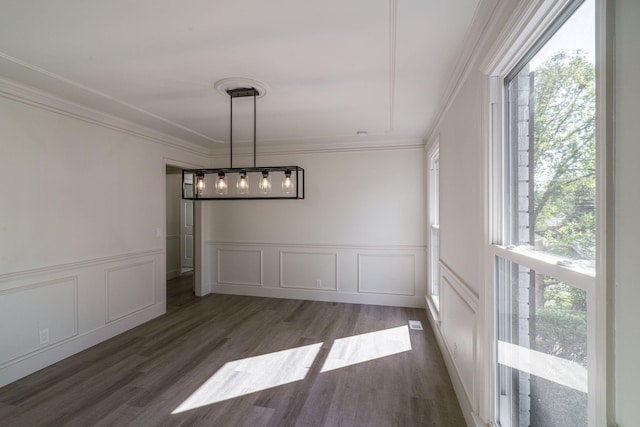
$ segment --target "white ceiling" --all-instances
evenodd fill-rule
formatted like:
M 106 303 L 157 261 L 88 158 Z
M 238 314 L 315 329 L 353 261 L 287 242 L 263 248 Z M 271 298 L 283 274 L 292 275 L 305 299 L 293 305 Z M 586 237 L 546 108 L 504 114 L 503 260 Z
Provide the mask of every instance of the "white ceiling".
M 93 0 L 0 0 L 0 76 L 23 83 L 209 148 L 216 148 L 229 139 L 229 99 L 212 88 L 217 79 L 239 76 L 257 80 L 268 86 L 267 96 L 258 100 L 258 144 L 311 144 L 315 142 L 350 143 L 365 140 L 395 141 L 422 140 L 439 112 L 480 0 L 183 0 Z M 234 143 L 252 139 L 252 103 L 242 98 L 234 101 Z M 366 137 L 355 136 L 358 130 L 369 131 Z

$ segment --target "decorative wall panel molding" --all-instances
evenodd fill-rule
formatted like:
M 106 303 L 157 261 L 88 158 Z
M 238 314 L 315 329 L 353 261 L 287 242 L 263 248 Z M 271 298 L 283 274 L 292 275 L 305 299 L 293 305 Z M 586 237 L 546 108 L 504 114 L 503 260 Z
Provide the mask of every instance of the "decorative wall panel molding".
M 280 287 L 285 288 L 292 288 L 322 290 L 332 290 L 334 291 L 338 289 L 338 253 L 280 251 Z
M 155 259 L 112 268 L 105 270 L 105 296 L 106 308 L 105 312 L 106 318 L 106 324 L 149 307 L 155 303 L 156 271 Z
M 26 356 L 46 349 L 78 335 L 78 276 L 72 276 L 51 280 L 27 284 L 0 291 L 0 344 L 0 369 L 7 365 L 15 362 Z
M 352 245 L 337 243 L 292 243 L 272 242 L 268 243 L 264 242 L 236 242 L 214 241 L 207 241 L 206 244 L 210 246 L 231 247 L 253 247 L 276 248 L 320 249 L 341 250 L 355 250 L 362 251 L 366 250 L 385 251 L 426 251 L 426 245 Z
M 263 286 L 263 252 L 260 250 L 236 249 L 218 249 L 217 254 L 217 270 L 218 274 L 217 281 L 219 283 L 235 285 L 256 286 Z
M 479 304 L 470 287 L 463 282 L 444 264 L 440 262 L 442 299 L 441 318 L 441 327 L 444 340 L 467 398 L 470 403 L 475 402 L 476 373 L 477 359 L 476 353 L 477 337 L 477 312 Z
M 472 309 L 475 313 L 478 309 L 479 305 L 479 297 L 476 291 L 467 284 L 456 274 L 453 271 L 446 263 L 439 261 L 441 276 L 446 276 L 448 282 L 458 293 Z
M 416 283 L 415 267 L 416 269 L 415 255 L 411 254 L 358 254 L 358 293 L 368 293 L 402 295 L 415 295 Z
M 394 305 L 408 307 L 424 307 L 424 297 L 426 293 L 426 258 L 424 246 L 395 245 L 383 246 L 365 246 L 314 244 L 296 244 L 207 241 L 205 247 L 206 257 L 214 261 L 204 273 L 213 292 L 264 297 L 287 298 L 369 304 Z M 393 280 L 385 283 L 376 280 L 381 273 L 393 276 Z M 359 278 L 364 278 L 363 288 L 359 289 Z M 228 254 L 227 259 L 218 254 Z

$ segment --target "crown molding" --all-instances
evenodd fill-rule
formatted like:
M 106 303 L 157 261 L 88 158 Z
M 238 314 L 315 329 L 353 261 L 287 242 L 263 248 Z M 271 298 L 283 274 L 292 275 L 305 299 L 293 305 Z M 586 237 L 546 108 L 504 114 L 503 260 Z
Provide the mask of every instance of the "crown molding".
M 486 41 L 487 35 L 493 24 L 493 18 L 498 15 L 500 10 L 504 7 L 508 0 L 480 0 L 477 4 L 471 24 L 465 36 L 465 40 L 463 46 L 462 51 L 451 75 L 451 78 L 440 103 L 442 107 L 432 122 L 428 127 L 424 137 L 427 146 L 435 136 L 445 116 L 462 87 L 466 81 L 473 67 L 477 62 L 483 45 Z
M 384 139 L 357 141 L 349 141 L 338 137 L 336 138 L 282 141 L 270 142 L 258 141 L 256 156 L 273 155 L 304 154 L 350 152 L 369 151 L 392 150 L 411 150 L 416 149 L 423 150 L 425 145 L 423 138 L 414 138 Z M 253 154 L 253 145 L 246 143 L 234 143 L 233 152 L 234 156 L 249 156 Z M 229 155 L 228 145 L 218 148 L 212 149 L 212 157 L 217 159 L 222 158 L 227 158 Z
M 481 71 L 486 74 L 499 75 L 505 75 L 528 50 L 534 41 L 538 39 L 546 30 L 551 23 L 572 0 L 533 0 L 518 4 L 506 24 L 502 26 L 500 32 L 484 60 L 479 66 Z
M 167 135 L 174 132 L 177 138 L 196 142 L 205 147 L 222 142 L 177 123 L 87 86 L 2 52 L 0 52 L 0 68 L 5 74 L 5 78 L 20 81 L 30 86 L 43 90 L 41 85 L 58 87 L 54 93 L 65 93 L 65 98 L 81 105 L 88 104 L 83 100 L 91 100 L 101 105 L 95 109 L 117 117 L 136 117 L 138 123 L 146 123 L 161 124 L 167 129 L 160 132 Z M 149 128 L 149 124 L 141 126 Z
M 173 148 L 204 156 L 211 156 L 213 150 L 151 129 L 121 118 L 96 110 L 80 104 L 22 84 L 0 77 L 0 97 L 20 102 L 35 107 L 110 129 L 115 130 Z
M 17 82 L 0 77 L 0 97 L 20 102 L 38 108 L 141 138 L 166 146 L 198 155 L 216 158 L 228 156 L 228 144 L 220 144 L 209 148 L 171 136 L 118 117 L 111 115 Z M 258 146 L 258 155 L 272 155 L 313 153 L 411 149 L 424 149 L 425 141 L 421 138 L 388 138 L 387 134 L 371 135 L 365 139 L 356 139 L 352 136 L 325 137 L 279 140 L 264 140 Z M 241 141 L 234 144 L 234 154 L 249 155 L 253 153 L 252 141 Z

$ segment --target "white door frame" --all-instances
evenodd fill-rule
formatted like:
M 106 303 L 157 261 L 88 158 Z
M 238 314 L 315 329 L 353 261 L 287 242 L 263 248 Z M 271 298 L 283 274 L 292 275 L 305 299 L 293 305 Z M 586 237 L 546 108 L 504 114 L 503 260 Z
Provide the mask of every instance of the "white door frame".
M 193 210 L 194 244 L 194 260 L 193 264 L 194 272 L 194 291 L 196 296 L 203 296 L 210 293 L 210 286 L 206 280 L 205 269 L 202 267 L 205 265 L 204 260 L 205 253 L 202 222 L 204 208 L 203 203 L 198 201 L 194 203 Z M 183 169 L 205 168 L 207 166 L 200 164 L 194 164 L 164 157 L 162 166 L 163 186 L 163 223 L 166 224 L 166 167 L 171 166 Z M 166 254 L 167 250 L 166 243 L 166 237 L 163 241 L 164 262 L 166 263 Z M 163 281 L 164 293 L 166 296 L 166 280 Z M 161 270 L 166 272 L 166 264 Z

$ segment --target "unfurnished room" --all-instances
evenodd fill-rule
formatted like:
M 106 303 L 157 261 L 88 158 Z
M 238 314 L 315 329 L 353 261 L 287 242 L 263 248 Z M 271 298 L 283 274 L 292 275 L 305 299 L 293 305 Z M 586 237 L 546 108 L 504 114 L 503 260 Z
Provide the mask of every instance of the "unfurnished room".
M 283 0 L 90 1 L 0 0 L 0 426 L 233 426 L 634 427 L 640 425 L 640 319 L 637 271 L 640 199 L 639 139 L 640 3 L 636 0 L 386 0 L 305 1 Z

